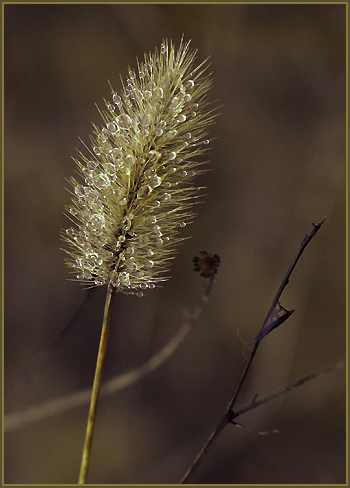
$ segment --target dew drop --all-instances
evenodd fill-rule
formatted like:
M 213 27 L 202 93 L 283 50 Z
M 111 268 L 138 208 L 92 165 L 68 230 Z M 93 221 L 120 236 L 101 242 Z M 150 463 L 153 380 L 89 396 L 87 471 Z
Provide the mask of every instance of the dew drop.
M 122 150 L 118 147 L 119 148 L 114 148 L 112 151 L 112 155 L 115 160 L 117 160 L 121 159 L 122 155 Z
M 115 133 L 116 131 L 116 125 L 114 123 L 110 122 L 111 123 L 107 123 L 106 126 L 108 130 L 112 133 Z
M 143 282 L 139 285 L 141 289 L 147 289 L 148 286 L 147 283 Z
M 180 177 L 186 177 L 187 175 L 187 171 L 183 170 L 182 169 L 179 173 Z
M 71 207 L 70 206 L 69 211 L 73 216 L 76 216 L 78 213 L 77 209 L 75 207 Z
M 153 150 L 152 149 L 149 153 L 149 163 L 153 164 L 154 163 L 155 163 L 160 159 L 161 155 L 161 153 L 157 151 Z
M 178 225 L 182 228 L 184 228 L 186 225 L 186 223 L 184 222 L 182 222 Z
M 136 264 L 134 263 L 136 262 L 130 261 L 129 261 L 126 266 L 126 268 L 128 272 L 132 272 L 136 270 L 137 268 Z
M 177 131 L 178 130 L 174 129 L 167 132 L 167 134 L 169 139 L 174 138 L 176 136 L 177 132 Z
M 156 238 L 155 245 L 158 247 L 162 246 L 163 242 L 164 241 L 160 238 L 158 238 L 157 240 Z
M 98 135 L 98 139 L 102 142 L 105 142 L 110 134 L 110 133 L 107 129 L 103 128 L 102 131 L 102 133 Z
M 132 256 L 134 254 L 135 250 L 133 246 L 128 247 L 125 251 L 125 254 L 128 256 Z
M 151 100 L 152 96 L 152 94 L 150 90 L 145 90 L 144 95 L 145 100 Z
M 155 177 L 152 177 L 149 183 L 150 186 L 154 188 L 159 186 L 160 185 L 162 180 L 161 179 L 161 178 L 157 176 L 153 176 Z
M 162 196 L 162 201 L 165 202 L 169 201 L 171 199 L 171 195 L 168 193 L 164 193 Z
M 86 197 L 92 200 L 96 200 L 99 196 L 99 195 L 98 191 L 87 187 L 84 188 L 84 189 Z
M 158 98 L 163 98 L 163 89 L 161 87 L 157 86 L 156 86 L 153 91 L 155 96 Z
M 100 152 L 100 148 L 95 146 L 94 148 L 93 146 L 93 151 L 96 155 L 100 155 L 101 154 Z
M 138 291 L 134 294 L 138 297 L 143 297 L 144 294 L 142 293 L 144 292 Z M 141 73 L 140 76 L 141 78 Z
M 150 193 L 151 193 L 152 189 L 150 186 L 144 186 L 140 188 L 137 194 L 137 197 L 140 199 L 146 199 Z
M 106 186 L 110 185 L 110 181 L 107 175 L 101 173 L 93 179 L 95 185 L 98 189 L 102 189 L 108 187 Z
M 194 82 L 193 80 L 189 80 L 185 82 L 184 85 L 183 84 L 185 90 L 189 90 L 193 88 L 194 86 Z
M 151 269 L 153 267 L 154 263 L 152 260 L 150 260 L 146 262 L 144 266 L 146 269 Z
M 152 216 L 150 218 L 149 216 L 146 220 L 147 223 L 155 224 L 157 220 L 156 217 Z
M 70 228 L 66 229 L 66 234 L 70 236 L 74 235 L 75 234 L 75 230 L 73 228 Z
M 121 97 L 116 93 L 114 93 L 112 97 L 113 101 L 115 104 L 120 105 L 122 101 L 121 102 Z
M 107 172 L 107 173 L 111 174 L 115 174 L 116 170 L 116 166 L 110 163 L 105 163 L 104 167 Z
M 184 114 L 180 114 L 177 118 L 177 120 L 176 118 L 177 122 L 181 122 L 180 123 L 185 121 L 186 120 L 186 116 Z
M 146 114 L 145 114 L 141 117 L 140 121 L 142 126 L 145 127 L 149 125 L 151 120 L 151 119 L 150 115 Z
M 119 127 L 123 129 L 129 129 L 132 124 L 131 118 L 126 114 L 125 113 L 116 118 L 118 122 Z
M 186 132 L 188 133 L 185 133 L 184 137 L 186 137 L 184 138 L 188 140 L 191 139 L 192 136 L 190 132 Z
M 119 282 L 125 284 L 127 284 L 129 281 L 129 273 L 125 272 L 121 272 L 119 275 Z
M 87 161 L 86 165 L 88 169 L 93 170 L 97 167 L 99 163 L 94 161 Z
M 84 195 L 83 187 L 79 185 L 77 186 L 76 186 L 74 190 L 76 195 L 80 198 L 82 198 Z
M 174 97 L 171 102 L 171 104 L 173 107 L 174 108 L 178 107 L 181 103 L 181 101 L 178 97 Z
M 170 152 L 168 156 L 170 161 L 174 160 L 176 157 L 176 152 L 172 151 L 173 152 Z
M 125 163 L 129 166 L 131 166 L 135 161 L 135 159 L 133 155 L 130 154 L 125 157 Z
M 146 254 L 148 258 L 149 257 L 152 257 L 154 255 L 154 251 L 153 253 L 152 249 L 148 249 Z
M 158 127 L 159 128 L 155 128 L 154 131 L 154 133 L 156 137 L 160 137 L 163 133 L 163 129 L 162 129 Z

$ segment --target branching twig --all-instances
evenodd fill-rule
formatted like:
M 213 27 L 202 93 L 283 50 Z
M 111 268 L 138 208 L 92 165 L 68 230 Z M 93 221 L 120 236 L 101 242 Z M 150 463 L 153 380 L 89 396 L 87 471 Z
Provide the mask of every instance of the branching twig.
M 247 361 L 235 391 L 226 408 L 225 412 L 217 426 L 197 456 L 194 461 L 181 480 L 180 484 L 187 483 L 189 479 L 194 473 L 202 461 L 211 446 L 226 426 L 233 418 L 233 407 L 238 397 L 254 358 L 261 340 L 269 334 L 273 330 L 281 325 L 285 320 L 289 318 L 293 311 L 288 311 L 281 306 L 279 302 L 281 295 L 288 283 L 291 275 L 302 254 L 309 243 L 315 236 L 325 220 L 324 218 L 318 225 L 313 224 L 313 231 L 305 236 L 302 242 L 299 250 L 284 278 L 273 301 L 262 327 L 259 333 L 254 340 L 253 348 Z
M 262 399 L 257 401 L 255 396 L 253 401 L 248 405 L 233 413 L 231 417 L 231 422 L 235 424 L 234 419 L 262 405 L 267 403 L 292 390 L 312 380 L 316 379 L 337 369 L 341 369 L 345 367 L 347 362 L 341 361 L 331 367 L 315 373 L 311 374 L 296 381 L 282 388 L 276 392 Z

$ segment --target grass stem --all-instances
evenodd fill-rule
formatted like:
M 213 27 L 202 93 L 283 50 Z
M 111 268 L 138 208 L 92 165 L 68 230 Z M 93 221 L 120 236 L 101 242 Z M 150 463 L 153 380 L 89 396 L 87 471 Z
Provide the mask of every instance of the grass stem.
M 85 438 L 82 458 L 78 484 L 85 484 L 89 463 L 91 446 L 93 430 L 95 422 L 96 411 L 98 402 L 101 383 L 102 373 L 106 350 L 109 332 L 111 312 L 116 289 L 112 286 L 108 285 L 105 305 L 103 322 L 99 348 L 96 366 L 88 419 Z

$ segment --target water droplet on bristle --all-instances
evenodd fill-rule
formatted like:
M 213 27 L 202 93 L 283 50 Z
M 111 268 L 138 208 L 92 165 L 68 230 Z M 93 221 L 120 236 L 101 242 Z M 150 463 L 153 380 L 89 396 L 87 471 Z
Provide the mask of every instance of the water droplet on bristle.
M 185 90 L 189 90 L 193 88 L 194 86 L 194 82 L 193 80 L 189 80 L 185 82 L 184 85 L 183 84 Z
M 156 176 L 154 177 L 152 177 L 149 183 L 149 185 L 153 188 L 157 187 L 161 184 L 161 180 L 162 181 L 160 177 Z
M 158 98 L 163 98 L 163 90 L 162 88 L 157 86 L 158 87 L 155 87 L 153 91 L 154 95 Z
M 115 133 L 116 131 L 116 127 L 114 123 L 110 122 L 111 123 L 107 123 L 106 126 L 108 130 L 112 133 Z
M 166 202 L 170 200 L 171 199 L 171 195 L 168 193 L 164 193 L 162 196 L 163 203 L 164 202 Z
M 184 114 L 180 114 L 177 118 L 177 120 L 176 118 L 177 122 L 181 122 L 180 123 L 185 121 L 186 120 L 186 116 Z

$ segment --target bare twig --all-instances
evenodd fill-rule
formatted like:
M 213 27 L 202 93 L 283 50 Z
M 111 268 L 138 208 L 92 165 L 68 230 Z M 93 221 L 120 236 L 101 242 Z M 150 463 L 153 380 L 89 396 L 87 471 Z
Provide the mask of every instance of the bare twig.
M 231 417 L 231 422 L 235 424 L 234 419 L 260 406 L 265 404 L 294 389 L 310 381 L 318 378 L 335 370 L 345 368 L 346 364 L 345 360 L 339 362 L 333 366 L 318 372 L 311 374 L 296 381 L 282 388 L 276 392 L 262 399 L 257 401 L 255 396 L 252 402 L 248 405 L 233 413 Z
M 299 250 L 284 278 L 273 301 L 262 327 L 259 333 L 254 340 L 254 344 L 234 393 L 227 406 L 224 414 L 216 427 L 188 470 L 180 481 L 180 484 L 185 484 L 194 473 L 204 458 L 209 449 L 229 422 L 233 420 L 233 407 L 238 397 L 254 358 L 261 340 L 273 330 L 281 325 L 285 320 L 289 318 L 293 311 L 288 311 L 281 306 L 279 302 L 281 295 L 288 283 L 291 275 L 302 254 L 309 243 L 313 239 L 324 222 L 324 218 L 318 225 L 313 224 L 313 231 L 305 236 L 302 242 Z

